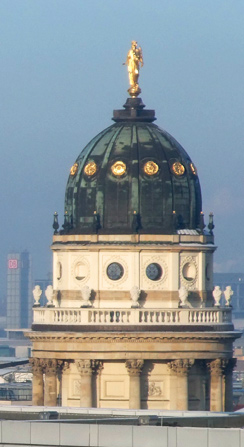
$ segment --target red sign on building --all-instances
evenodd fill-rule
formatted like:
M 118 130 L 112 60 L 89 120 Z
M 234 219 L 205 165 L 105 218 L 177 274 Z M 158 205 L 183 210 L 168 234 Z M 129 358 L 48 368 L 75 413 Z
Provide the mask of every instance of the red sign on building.
M 17 269 L 18 267 L 18 260 L 16 259 L 9 259 L 8 262 L 8 268 L 11 269 Z

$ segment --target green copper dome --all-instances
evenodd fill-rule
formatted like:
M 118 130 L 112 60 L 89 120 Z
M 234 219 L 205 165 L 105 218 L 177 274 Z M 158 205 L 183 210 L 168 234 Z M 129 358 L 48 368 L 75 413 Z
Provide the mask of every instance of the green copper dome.
M 99 133 L 81 152 L 71 170 L 66 189 L 65 204 L 67 219 L 65 230 L 67 233 L 82 234 L 97 232 L 101 234 L 125 234 L 138 232 L 145 234 L 172 234 L 178 229 L 198 229 L 201 210 L 201 191 L 196 169 L 187 153 L 173 137 L 151 122 L 155 119 L 153 111 L 143 110 L 144 104 L 138 99 L 128 99 L 124 110 L 114 111 L 114 119 L 116 123 Z

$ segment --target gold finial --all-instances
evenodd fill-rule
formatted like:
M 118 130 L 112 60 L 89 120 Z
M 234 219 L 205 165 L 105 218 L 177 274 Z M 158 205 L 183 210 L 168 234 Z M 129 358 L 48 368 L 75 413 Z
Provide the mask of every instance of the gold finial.
M 139 73 L 140 65 L 142 68 L 143 64 L 143 58 L 142 51 L 141 47 L 137 47 L 137 43 L 136 41 L 132 41 L 131 48 L 128 53 L 127 56 L 126 62 L 123 64 L 128 66 L 129 82 L 131 87 L 128 89 L 128 93 L 129 93 L 131 97 L 137 97 L 141 92 L 141 90 L 138 84 Z

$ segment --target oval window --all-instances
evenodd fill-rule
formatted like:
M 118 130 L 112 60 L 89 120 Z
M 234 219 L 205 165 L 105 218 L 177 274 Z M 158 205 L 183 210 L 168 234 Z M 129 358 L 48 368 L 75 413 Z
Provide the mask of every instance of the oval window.
M 75 269 L 75 278 L 78 280 L 82 280 L 86 277 L 88 273 L 88 269 L 87 265 L 81 262 L 80 262 L 76 264 Z
M 183 270 L 182 271 L 184 279 L 188 281 L 192 281 L 195 280 L 196 276 L 196 268 L 194 264 L 192 263 L 187 263 L 183 266 Z

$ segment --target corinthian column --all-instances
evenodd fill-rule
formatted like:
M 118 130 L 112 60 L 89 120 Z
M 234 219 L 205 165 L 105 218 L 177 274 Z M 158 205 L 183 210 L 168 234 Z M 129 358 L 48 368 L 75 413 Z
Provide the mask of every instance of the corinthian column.
M 45 375 L 45 382 L 44 401 L 44 405 L 47 406 L 57 406 L 57 360 L 55 359 L 42 359 L 43 371 L 44 369 Z
M 191 359 L 178 359 L 167 363 L 169 364 L 168 365 L 169 369 L 173 371 L 177 376 L 177 391 L 176 389 L 177 396 L 177 400 L 176 398 L 177 404 L 177 410 L 188 410 L 188 373 L 189 369 L 193 366 L 195 360 Z
M 44 403 L 44 392 L 43 371 L 43 366 L 42 368 L 41 360 L 37 358 L 31 358 L 30 357 L 29 362 L 31 366 L 33 375 L 32 384 L 32 405 L 35 406 L 42 406 Z
M 210 372 L 211 379 L 210 382 L 210 411 L 223 411 L 224 407 L 223 402 L 223 372 L 225 364 L 222 359 L 217 359 L 208 363 L 208 365 Z
M 130 377 L 129 396 L 129 408 L 132 409 L 140 409 L 141 407 L 140 383 L 140 375 L 144 362 L 143 360 L 127 360 L 125 364 L 128 371 Z
M 76 366 L 80 374 L 80 406 L 83 407 L 88 407 L 88 408 L 92 407 L 92 361 L 90 360 L 78 360 L 76 361 L 75 362 Z

